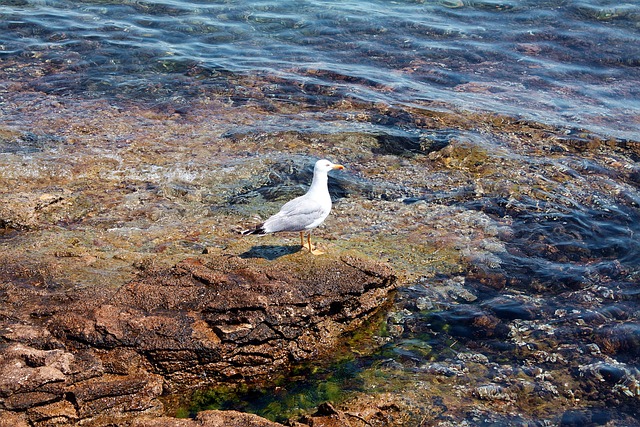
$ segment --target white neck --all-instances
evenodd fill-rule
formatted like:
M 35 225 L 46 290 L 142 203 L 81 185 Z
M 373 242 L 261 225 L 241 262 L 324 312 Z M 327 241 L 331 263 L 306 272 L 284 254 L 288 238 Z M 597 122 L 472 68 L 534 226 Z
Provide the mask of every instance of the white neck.
M 328 189 L 328 176 L 326 172 L 325 173 L 320 172 L 320 173 L 315 173 L 310 187 L 308 193 L 320 194 L 324 193 L 329 194 Z

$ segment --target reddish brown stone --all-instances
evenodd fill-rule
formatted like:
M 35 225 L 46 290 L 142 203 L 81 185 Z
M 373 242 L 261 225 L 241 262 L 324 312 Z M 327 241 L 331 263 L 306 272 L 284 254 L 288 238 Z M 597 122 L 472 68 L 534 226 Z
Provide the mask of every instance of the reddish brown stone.
M 384 265 L 351 257 L 316 257 L 300 253 L 274 262 L 261 259 L 244 259 L 233 256 L 206 256 L 184 260 L 172 268 L 159 268 L 149 265 L 139 278 L 116 289 L 86 287 L 75 290 L 41 289 L 2 284 L 13 317 L 4 318 L 1 331 L 5 341 L 0 356 L 0 409 L 26 413 L 26 419 L 35 425 L 62 424 L 81 421 L 98 425 L 123 422 L 142 416 L 160 416 L 164 410 L 159 398 L 162 394 L 232 382 L 266 382 L 274 374 L 282 375 L 292 364 L 327 355 L 345 333 L 358 327 L 386 302 L 396 283 L 394 273 Z M 194 421 L 197 426 L 234 425 L 277 426 L 258 417 L 241 414 L 219 414 L 203 413 Z

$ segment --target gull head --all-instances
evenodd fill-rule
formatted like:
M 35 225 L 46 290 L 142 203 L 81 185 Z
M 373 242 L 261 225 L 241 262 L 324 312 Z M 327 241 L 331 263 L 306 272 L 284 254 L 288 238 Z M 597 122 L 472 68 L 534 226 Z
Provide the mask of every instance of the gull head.
M 314 174 L 318 173 L 319 172 L 327 173 L 332 170 L 337 169 L 341 170 L 344 169 L 344 166 L 339 164 L 335 164 L 330 161 L 325 159 L 320 159 L 322 160 L 318 160 L 315 164 L 314 170 Z

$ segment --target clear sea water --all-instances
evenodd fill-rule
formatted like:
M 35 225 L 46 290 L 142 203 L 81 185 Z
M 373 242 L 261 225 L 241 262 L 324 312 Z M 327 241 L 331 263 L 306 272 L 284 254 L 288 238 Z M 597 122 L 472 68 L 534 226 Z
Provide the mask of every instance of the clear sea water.
M 495 112 L 570 128 L 579 128 L 618 138 L 637 138 L 640 126 L 640 3 L 603 0 L 522 0 L 308 1 L 252 1 L 4 0 L 0 2 L 0 64 L 20 58 L 51 63 L 52 75 L 40 75 L 34 83 L 38 89 L 57 92 L 84 91 L 95 96 L 119 95 L 137 97 L 142 91 L 168 97 L 177 91 L 182 75 L 199 76 L 211 85 L 228 85 L 230 75 L 277 76 L 278 81 L 266 89 L 268 96 L 321 105 L 343 97 L 404 107 L 443 102 L 448 107 Z M 239 87 L 235 96 L 243 96 Z

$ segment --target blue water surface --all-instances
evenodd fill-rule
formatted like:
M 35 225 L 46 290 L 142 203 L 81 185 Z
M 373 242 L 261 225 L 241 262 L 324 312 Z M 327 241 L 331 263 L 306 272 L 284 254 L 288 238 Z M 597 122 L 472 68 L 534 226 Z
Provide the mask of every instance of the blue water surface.
M 215 84 L 233 86 L 231 75 L 277 76 L 279 84 L 270 86 L 268 96 L 284 98 L 309 86 L 332 88 L 323 92 L 323 100 L 306 99 L 321 105 L 347 97 L 368 102 L 379 102 L 402 107 L 423 106 L 441 102 L 448 108 L 496 112 L 561 126 L 583 128 L 609 136 L 634 139 L 640 134 L 640 4 L 601 0 L 577 1 L 498 1 L 490 0 L 354 1 L 131 1 L 4 0 L 0 2 L 0 67 L 10 72 L 17 63 L 39 62 L 52 65 L 45 75 L 37 75 L 39 89 L 57 92 L 85 91 L 93 96 L 107 96 L 114 93 L 134 97 L 161 84 L 164 96 L 169 96 L 177 76 L 195 76 Z

